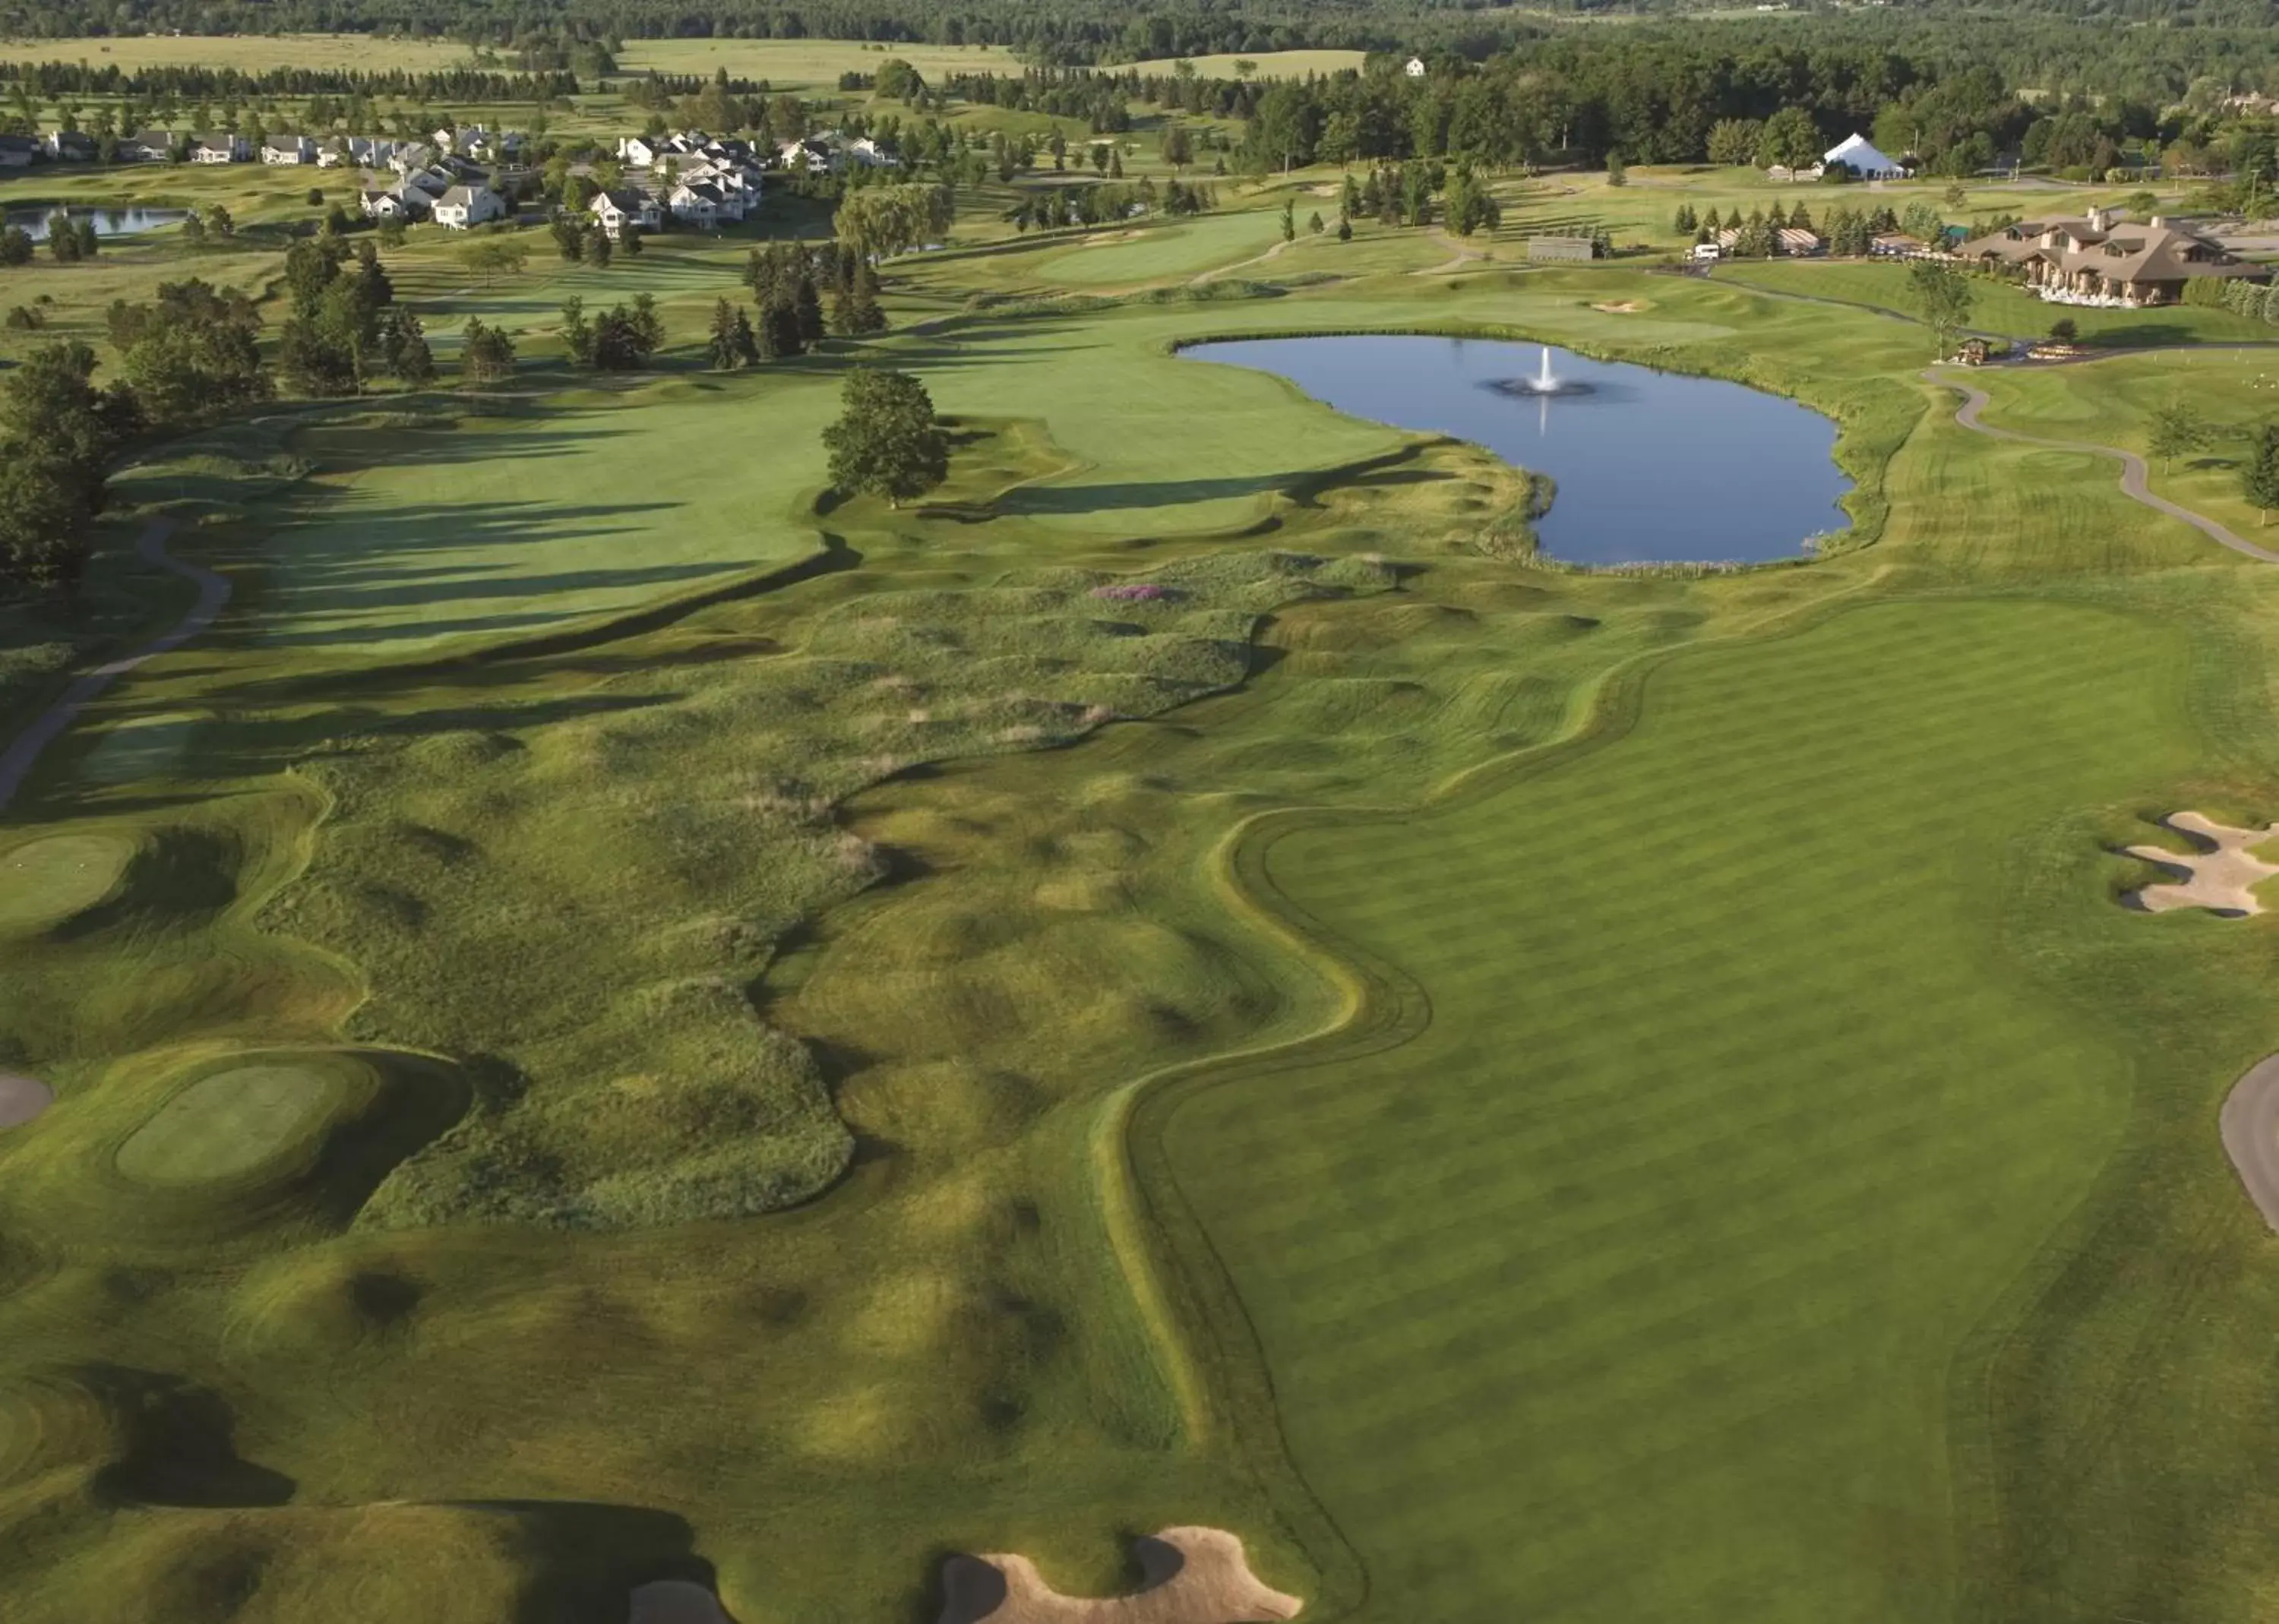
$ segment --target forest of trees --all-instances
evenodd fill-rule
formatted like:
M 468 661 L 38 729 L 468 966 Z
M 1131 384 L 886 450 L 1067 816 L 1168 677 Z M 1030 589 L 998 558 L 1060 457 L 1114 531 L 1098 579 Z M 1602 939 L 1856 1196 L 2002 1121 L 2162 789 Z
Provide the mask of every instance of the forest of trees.
M 1327 46 L 1478 59 L 1563 32 L 1557 12 L 1640 14 L 1653 20 L 1710 6 L 1709 0 L 1543 0 L 1524 11 L 1444 0 L 1147 0 L 1110 5 L 1102 0 L 0 0 L 0 35 L 35 39 L 174 29 L 188 33 L 367 32 L 458 39 L 505 52 L 522 71 L 566 70 L 593 80 L 614 42 L 640 37 L 818 37 L 1006 46 L 1035 63 L 1078 64 Z M 2267 0 L 1929 0 L 1837 12 L 1807 0 L 1810 16 L 1684 21 L 1687 36 L 1708 28 L 1754 42 L 1870 44 L 1990 65 L 2011 82 L 2065 89 L 2107 71 L 2138 78 L 2130 93 L 2150 95 L 2157 80 L 2175 96 L 2203 74 L 2266 73 L 2279 59 Z M 1652 20 L 1628 33 L 1656 33 L 1666 25 Z

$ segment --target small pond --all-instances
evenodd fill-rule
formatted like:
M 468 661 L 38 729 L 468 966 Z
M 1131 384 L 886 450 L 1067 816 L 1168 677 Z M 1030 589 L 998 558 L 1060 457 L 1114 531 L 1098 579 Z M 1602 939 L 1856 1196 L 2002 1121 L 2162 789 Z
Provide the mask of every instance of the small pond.
M 1589 359 L 1533 344 L 1411 335 L 1343 335 L 1212 342 L 1185 349 L 1184 356 L 1257 368 L 1280 375 L 1337 410 L 1407 429 L 1456 435 L 1557 481 L 1554 504 L 1535 529 L 1547 555 L 1585 564 L 1685 561 L 1757 562 L 1800 556 L 1809 538 L 1845 529 L 1849 518 L 1837 504 L 1851 485 L 1831 459 L 1837 425 L 1799 402 L 1731 383 Z
M 91 217 L 99 236 L 130 235 L 178 224 L 188 216 L 185 209 L 126 205 L 115 207 L 70 206 L 66 211 L 74 220 Z M 9 206 L 0 217 L 0 227 L 19 227 L 35 241 L 44 241 L 48 234 L 48 219 L 62 204 Z

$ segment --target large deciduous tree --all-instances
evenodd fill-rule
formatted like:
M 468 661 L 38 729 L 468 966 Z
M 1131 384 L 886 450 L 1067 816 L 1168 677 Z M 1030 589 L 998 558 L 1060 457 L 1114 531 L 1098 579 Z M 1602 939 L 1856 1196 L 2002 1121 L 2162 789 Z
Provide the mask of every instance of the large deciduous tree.
M 1918 311 L 1933 333 L 1936 356 L 1942 359 L 1949 355 L 1972 309 L 1972 291 L 1965 276 L 1952 266 L 1934 260 L 1918 260 L 1911 264 L 1908 276 L 1910 294 Z
M 841 416 L 823 431 L 833 484 L 843 491 L 884 495 L 894 505 L 935 487 L 948 476 L 948 446 L 926 389 L 916 377 L 895 372 L 858 367 L 848 373 L 843 390 Z

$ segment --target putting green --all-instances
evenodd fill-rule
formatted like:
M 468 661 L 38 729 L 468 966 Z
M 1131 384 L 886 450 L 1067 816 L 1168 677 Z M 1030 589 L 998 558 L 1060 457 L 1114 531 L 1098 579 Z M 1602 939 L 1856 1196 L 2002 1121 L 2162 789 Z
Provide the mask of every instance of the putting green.
M 62 835 L 35 840 L 0 854 L 0 931 L 23 931 L 61 922 L 103 900 L 118 884 L 136 849 L 134 842 L 111 834 Z
M 237 1067 L 204 1076 L 176 1094 L 120 1146 L 116 1160 L 119 1171 L 140 1182 L 175 1185 L 232 1180 L 244 1176 L 310 1142 L 332 1118 L 349 1093 L 343 1064 L 278 1061 Z
M 1880 606 L 1788 640 L 1676 660 L 1648 678 L 1630 732 L 1417 818 L 1301 824 L 1258 858 L 1272 889 L 1423 989 L 1408 1039 L 1266 1082 L 1203 1088 L 1167 1109 L 1161 1144 L 1232 1274 L 1271 1367 L 1279 1421 L 1298 1465 L 1371 1571 L 1365 1619 L 1539 1618 L 1587 1624 L 1683 1618 L 1944 1620 L 1956 1584 L 1949 1398 L 1976 1378 L 1962 1345 L 2080 1199 L 2126 1127 L 2136 1057 L 2093 1007 L 2065 1004 L 2005 944 L 2025 915 L 2089 942 L 2124 920 L 2099 884 L 2095 816 L 2187 771 L 2198 747 L 2183 716 L 2180 640 L 2159 624 L 2055 604 Z

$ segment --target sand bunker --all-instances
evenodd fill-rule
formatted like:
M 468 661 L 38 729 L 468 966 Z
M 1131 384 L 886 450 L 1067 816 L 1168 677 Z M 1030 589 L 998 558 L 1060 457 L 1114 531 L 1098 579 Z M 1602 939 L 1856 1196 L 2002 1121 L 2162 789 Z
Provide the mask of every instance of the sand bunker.
M 40 1115 L 53 1100 L 52 1092 L 48 1085 L 30 1077 L 0 1072 L 0 1130 L 19 1125 Z
M 2128 854 L 2184 876 L 2183 882 L 2151 885 L 2129 894 L 2123 900 L 2152 913 L 2199 907 L 2231 917 L 2263 912 L 2252 887 L 2279 872 L 2279 865 L 2256 859 L 2249 849 L 2279 838 L 2279 823 L 2262 829 L 2242 829 L 2219 824 L 2196 812 L 2184 811 L 2163 820 L 2165 825 L 2186 835 L 2206 848 L 2188 854 L 2143 845 L 2125 848 Z
M 669 1580 L 648 1582 L 631 1590 L 628 1624 L 733 1624 L 711 1590 L 701 1585 L 685 1581 Z
M 1265 1587 L 1250 1571 L 1240 1538 L 1223 1529 L 1178 1526 L 1137 1542 L 1135 1551 L 1143 1574 L 1142 1588 L 1132 1596 L 1111 1598 L 1070 1597 L 1053 1590 L 1031 1560 L 1019 1555 L 955 1556 L 944 1566 L 946 1601 L 940 1624 L 1259 1624 L 1293 1618 L 1303 1605 L 1299 1599 Z
M 1648 307 L 1642 302 L 1635 300 L 1620 301 L 1593 303 L 1592 308 L 1601 312 L 1625 314 L 1640 312 Z

